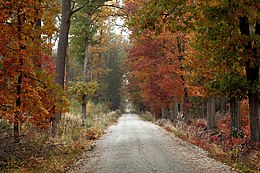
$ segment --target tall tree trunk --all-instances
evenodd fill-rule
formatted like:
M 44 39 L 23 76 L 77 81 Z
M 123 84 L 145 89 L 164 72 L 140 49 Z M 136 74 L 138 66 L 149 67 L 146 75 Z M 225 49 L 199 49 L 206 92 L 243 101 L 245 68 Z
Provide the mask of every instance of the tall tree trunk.
M 22 72 L 23 60 L 21 56 L 19 59 L 19 68 L 20 74 L 19 74 L 17 83 L 16 92 L 17 97 L 16 100 L 16 106 L 18 109 L 21 105 L 21 100 L 22 86 L 21 88 L 22 82 Z M 20 112 L 18 110 L 16 113 L 15 111 L 14 120 L 14 141 L 15 143 L 19 143 L 20 141 L 20 134 L 19 127 L 20 123 L 19 116 Z
M 211 130 L 216 128 L 216 123 L 215 114 L 216 116 L 215 107 L 215 98 L 208 98 L 207 105 L 207 127 L 210 131 Z
M 19 108 L 20 108 L 21 104 L 21 98 L 22 88 L 23 70 L 23 55 L 21 54 L 19 54 L 18 65 L 18 76 L 16 90 L 16 107 Z M 19 118 L 20 112 L 18 111 L 16 111 L 14 115 L 14 143 L 19 143 L 20 141 L 20 133 L 19 128 L 20 122 Z M 21 9 L 19 7 L 18 10 L 18 14 L 17 19 L 18 23 L 17 27 L 17 31 L 19 35 L 19 49 L 21 50 L 25 49 L 25 45 L 22 44 L 22 37 L 21 33 L 22 29 L 22 21 L 20 13 Z
M 183 117 L 186 122 L 188 121 L 190 117 L 188 116 L 190 116 L 189 103 L 189 98 L 187 88 L 184 88 L 184 99 L 183 103 L 184 102 L 182 106 L 183 106 L 182 113 L 183 113 Z M 181 36 L 177 36 L 177 43 L 179 56 L 178 57 L 180 63 L 183 59 L 184 59 L 183 54 L 185 50 L 185 44 L 184 35 L 179 35 Z M 184 78 L 182 74 L 181 78 L 183 82 L 184 85 Z M 183 67 L 181 67 L 181 70 L 183 70 Z
M 87 81 L 87 72 L 89 57 L 89 50 L 88 52 L 89 46 L 89 38 L 87 35 L 85 42 L 85 53 L 84 60 L 83 75 L 82 82 L 86 83 Z M 83 94 L 82 99 L 82 126 L 85 126 L 86 114 L 87 114 L 86 101 L 86 94 Z M 88 14 L 87 18 L 87 22 L 86 25 L 89 26 L 90 26 L 91 18 L 91 14 Z
M 231 98 L 230 103 L 230 134 L 235 137 L 239 137 L 239 135 L 243 135 L 241 133 L 241 126 L 240 109 L 240 103 L 238 99 L 236 98 Z
M 249 94 L 249 98 L 250 116 L 250 140 L 256 142 L 260 142 L 260 108 L 259 104 L 260 104 L 259 92 L 256 94 Z
M 259 91 L 256 90 L 258 89 L 250 89 L 248 93 L 250 112 L 250 140 L 254 142 L 260 142 L 260 96 Z M 250 80 L 250 86 L 259 86 L 259 57 L 257 53 L 257 52 L 259 48 L 257 47 L 253 47 L 251 42 L 249 41 L 245 47 L 245 53 L 248 53 L 253 52 L 253 54 L 252 58 L 249 58 L 246 64 L 246 75 L 249 82 Z M 241 34 L 243 35 L 250 36 L 249 21 L 248 17 L 244 16 L 242 16 L 241 18 L 240 16 L 240 21 L 239 25 Z M 256 35 L 260 35 L 260 21 L 259 19 L 256 23 L 255 28 L 255 33 Z
M 65 70 L 66 64 L 66 59 L 68 43 L 68 38 L 70 27 L 71 4 L 71 0 L 62 0 L 62 14 L 60 30 L 59 37 L 57 54 L 56 61 L 56 75 L 55 82 L 61 86 L 63 89 L 64 87 Z M 52 132 L 55 133 L 56 131 L 57 125 L 59 122 L 61 118 L 61 107 L 57 107 L 55 111 L 55 118 L 53 119 L 52 126 Z
M 85 83 L 87 82 L 87 74 L 88 58 L 88 47 L 89 43 L 88 42 L 89 40 L 87 39 L 85 43 L 85 55 L 84 60 L 83 75 L 82 81 Z M 82 126 L 85 126 L 86 114 L 87 114 L 86 105 L 86 94 L 83 94 L 82 99 Z

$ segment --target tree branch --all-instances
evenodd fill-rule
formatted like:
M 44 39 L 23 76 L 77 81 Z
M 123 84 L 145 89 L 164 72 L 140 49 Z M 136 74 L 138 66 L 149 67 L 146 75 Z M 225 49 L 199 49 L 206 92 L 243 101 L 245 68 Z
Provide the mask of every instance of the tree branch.
M 18 49 L 14 49 L 6 45 L 5 46 L 5 47 L 13 51 L 20 51 Z
M 31 76 L 29 76 L 25 74 L 24 77 L 26 77 L 36 81 L 40 83 L 46 88 L 47 88 L 46 84 L 40 80 Z
M 13 105 L 1 104 L 0 106 L 2 107 L 13 108 L 15 107 Z
M 88 5 L 89 1 L 85 1 L 87 2 L 85 3 L 81 6 L 76 9 L 73 8 L 75 8 L 75 4 L 77 4 L 73 1 L 72 0 L 73 4 L 73 7 L 71 8 L 70 17 L 75 13 L 84 8 L 85 7 L 91 7 L 95 9 L 89 14 L 93 15 L 91 14 L 95 13 L 95 11 L 101 7 L 106 7 L 117 8 L 123 10 L 125 9 L 122 7 L 111 4 L 102 4 L 95 6 L 97 5 Z

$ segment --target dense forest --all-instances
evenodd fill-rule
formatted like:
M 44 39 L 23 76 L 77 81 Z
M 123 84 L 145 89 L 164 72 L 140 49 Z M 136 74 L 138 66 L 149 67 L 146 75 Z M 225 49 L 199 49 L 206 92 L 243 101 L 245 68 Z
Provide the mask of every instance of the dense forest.
M 123 1 L 113 0 L 61 0 L 25 0 L 21 1 L 6 0 L 0 2 L 0 132 L 1 145 L 4 149 L 0 153 L 0 168 L 14 170 L 25 165 L 22 163 L 31 158 L 37 147 L 59 154 L 58 147 L 64 147 L 71 151 L 77 145 L 75 155 L 82 151 L 86 139 L 97 139 L 105 128 L 115 121 L 119 114 L 127 108 L 151 119 L 156 119 L 159 124 L 167 122 L 185 134 L 179 137 L 188 138 L 193 135 L 195 144 L 204 147 L 202 143 L 216 144 L 225 151 L 240 152 L 253 160 L 253 167 L 259 170 L 260 114 L 259 60 L 260 52 L 260 4 L 258 0 L 209 0 L 205 1 L 185 0 L 127 0 Z M 37 152 L 35 158 L 50 158 L 43 152 Z M 25 147 L 30 147 L 27 154 L 21 154 Z M 237 158 L 239 154 L 232 152 L 231 157 Z M 41 146 L 33 147 L 32 140 Z M 66 168 L 56 168 L 60 171 Z

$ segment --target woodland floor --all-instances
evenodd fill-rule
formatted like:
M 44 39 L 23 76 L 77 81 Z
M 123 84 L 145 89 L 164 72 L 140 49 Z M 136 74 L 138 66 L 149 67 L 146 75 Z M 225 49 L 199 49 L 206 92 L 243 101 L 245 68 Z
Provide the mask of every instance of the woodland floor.
M 200 148 L 186 142 L 176 137 L 171 133 L 164 129 L 150 122 L 144 121 L 134 114 L 123 114 L 119 120 L 118 124 L 110 127 L 102 138 L 96 142 L 95 151 L 85 153 L 78 161 L 70 171 L 72 173 L 92 173 L 96 172 L 105 173 L 138 173 L 136 172 L 145 173 L 157 172 L 164 173 L 202 173 L 200 172 L 209 173 L 213 173 L 224 172 L 222 173 L 235 172 L 230 167 L 209 157 L 207 152 Z

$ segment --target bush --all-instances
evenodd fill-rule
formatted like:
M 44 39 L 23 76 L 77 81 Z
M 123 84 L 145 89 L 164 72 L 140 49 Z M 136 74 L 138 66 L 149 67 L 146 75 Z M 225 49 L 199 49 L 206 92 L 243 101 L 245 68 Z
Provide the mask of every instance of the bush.
M 149 112 L 141 112 L 140 115 L 141 119 L 145 120 L 146 121 L 156 122 L 155 121 L 155 116 Z
M 0 120 L 0 130 L 6 130 L 11 128 L 11 125 L 9 123 L 4 120 Z

